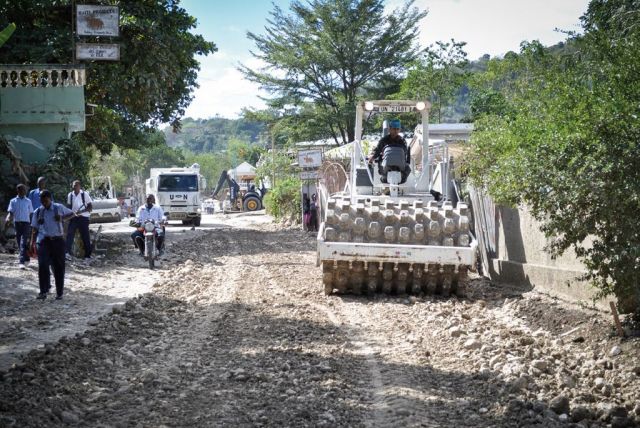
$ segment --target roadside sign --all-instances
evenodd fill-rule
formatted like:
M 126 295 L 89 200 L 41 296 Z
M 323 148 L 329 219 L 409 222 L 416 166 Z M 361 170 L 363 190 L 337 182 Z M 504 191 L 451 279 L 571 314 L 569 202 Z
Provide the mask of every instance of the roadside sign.
M 119 61 L 120 57 L 120 48 L 119 44 L 100 44 L 78 43 L 76 46 L 76 58 L 80 60 L 96 60 L 115 61 Z
M 322 160 L 322 150 L 305 150 L 298 152 L 298 163 L 301 168 L 317 168 L 321 166 Z
M 119 8 L 115 6 L 81 5 L 76 5 L 76 22 L 77 34 L 81 36 L 113 36 L 115 37 L 119 35 Z
M 318 178 L 318 171 L 301 171 L 300 174 L 300 179 L 303 180 L 314 180 Z

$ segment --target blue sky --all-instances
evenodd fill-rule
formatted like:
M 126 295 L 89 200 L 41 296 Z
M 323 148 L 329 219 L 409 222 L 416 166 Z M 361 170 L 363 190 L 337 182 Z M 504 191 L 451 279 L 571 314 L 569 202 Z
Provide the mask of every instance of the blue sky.
M 420 30 L 419 44 L 425 47 L 439 40 L 454 39 L 467 42 L 466 50 L 470 59 L 476 59 L 486 53 L 496 57 L 510 50 L 518 51 L 521 41 L 538 39 L 545 45 L 553 44 L 566 38 L 554 29 L 579 30 L 579 18 L 586 10 L 589 0 L 416 0 L 415 5 L 421 9 L 427 9 L 429 13 L 419 26 Z M 246 31 L 263 33 L 274 2 L 286 11 L 291 0 L 234 0 L 230 1 L 184 0 L 181 5 L 188 13 L 197 18 L 198 26 L 195 32 L 216 43 L 219 50 L 211 56 L 199 58 L 202 67 L 198 78 L 200 86 L 194 93 L 195 98 L 186 111 L 186 117 L 207 118 L 217 115 L 229 118 L 237 117 L 242 107 L 262 108 L 265 104 L 257 97 L 260 92 L 257 86 L 244 80 L 236 69 L 238 62 L 254 67 L 261 65 L 248 52 L 255 47 L 246 37 Z M 389 12 L 401 4 L 403 0 L 387 0 L 387 7 Z

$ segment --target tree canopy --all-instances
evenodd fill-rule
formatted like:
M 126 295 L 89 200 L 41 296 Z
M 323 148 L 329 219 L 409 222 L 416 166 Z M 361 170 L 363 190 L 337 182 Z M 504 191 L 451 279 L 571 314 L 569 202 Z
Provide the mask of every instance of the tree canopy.
M 179 6 L 179 1 L 167 0 L 121 0 L 97 2 L 102 4 L 117 5 L 120 9 L 120 36 L 112 41 L 120 44 L 121 57 L 119 62 L 96 61 L 83 63 L 87 70 L 86 101 L 99 106 L 94 115 L 88 119 L 86 132 L 80 137 L 84 142 L 95 146 L 103 152 L 108 152 L 113 144 L 122 147 L 137 147 L 148 143 L 147 137 L 152 128 L 161 123 L 170 123 L 178 129 L 181 117 L 192 98 L 192 92 L 197 86 L 196 80 L 200 65 L 194 56 L 211 54 L 217 50 L 215 44 L 192 32 L 197 21 Z M 0 0 L 0 28 L 14 21 L 17 28 L 0 52 L 0 62 L 14 64 L 68 64 L 72 62 L 71 34 L 71 1 L 45 0 L 28 0 L 22 1 Z M 105 38 L 83 38 L 87 42 L 106 42 Z
M 455 102 L 462 89 L 466 84 L 469 76 L 467 55 L 464 50 L 465 42 L 457 42 L 453 39 L 448 42 L 439 41 L 427 48 L 421 58 L 408 66 L 407 77 L 401 82 L 400 91 L 396 96 L 406 99 L 425 99 L 430 101 L 432 105 L 431 114 L 431 120 L 438 123 L 451 116 L 446 110 L 453 108 L 461 104 Z M 465 113 L 458 112 L 460 117 Z
M 498 201 L 513 205 L 525 203 L 543 226 L 543 230 L 549 238 L 551 255 L 559 255 L 571 247 L 584 261 L 589 273 L 584 277 L 598 287 L 601 295 L 635 296 L 637 306 L 640 298 L 637 280 L 640 275 L 640 234 L 636 218 L 640 202 L 640 79 L 640 30 L 638 26 L 640 11 L 637 2 L 622 0 L 593 0 L 582 19 L 584 34 L 572 36 L 567 42 L 567 48 L 555 53 L 536 42 L 523 43 L 521 52 L 489 64 L 479 92 L 491 95 L 477 112 L 476 131 L 472 137 L 473 150 L 467 160 L 468 170 L 475 183 L 487 188 Z
M 296 0 L 291 3 L 289 14 L 275 5 L 264 34 L 249 32 L 248 37 L 257 45 L 252 55 L 264 63 L 264 67 L 255 70 L 244 65 L 240 67 L 246 78 L 257 83 L 272 95 L 270 106 L 275 109 L 281 109 L 291 106 L 299 107 L 309 102 L 314 104 L 315 121 L 321 118 L 326 136 L 331 136 L 340 142 L 346 143 L 354 139 L 355 102 L 371 87 L 385 85 L 403 75 L 405 64 L 414 60 L 420 51 L 416 43 L 419 23 L 426 13 L 413 7 L 414 0 L 409 0 L 389 15 L 384 14 L 384 0 L 311 0 L 304 3 Z
M 248 144 L 265 145 L 268 138 L 265 134 L 266 128 L 263 123 L 243 118 L 235 119 L 228 119 L 220 117 L 215 117 L 208 119 L 198 119 L 186 118 L 181 121 L 181 129 L 177 134 L 169 127 L 165 128 L 164 132 L 168 144 L 173 147 L 179 147 L 197 154 L 202 153 L 220 152 L 226 150 L 230 140 L 238 140 Z

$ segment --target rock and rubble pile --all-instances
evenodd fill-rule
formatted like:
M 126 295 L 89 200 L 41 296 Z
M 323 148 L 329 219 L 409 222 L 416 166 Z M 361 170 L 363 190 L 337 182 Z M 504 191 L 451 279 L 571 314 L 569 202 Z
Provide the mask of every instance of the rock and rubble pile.
M 300 232 L 272 227 L 260 230 L 240 229 L 219 230 L 173 243 L 151 294 L 140 295 L 90 323 L 85 331 L 39 347 L 0 377 L 0 426 L 30 427 L 51 426 L 340 426 L 529 426 L 628 427 L 640 425 L 640 342 L 636 337 L 622 340 L 612 335 L 611 323 L 601 314 L 580 309 L 532 292 L 494 285 L 483 279 L 472 280 L 467 299 L 426 296 L 327 297 L 322 294 L 321 268 L 315 267 L 314 238 Z

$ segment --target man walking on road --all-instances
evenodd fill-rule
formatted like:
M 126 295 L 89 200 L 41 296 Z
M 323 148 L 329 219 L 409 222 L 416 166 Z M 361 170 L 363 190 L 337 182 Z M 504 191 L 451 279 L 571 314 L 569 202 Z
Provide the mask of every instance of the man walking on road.
M 50 266 L 53 271 L 56 288 L 56 300 L 61 300 L 63 295 L 64 287 L 65 261 L 65 243 L 63 237 L 63 217 L 76 214 L 61 204 L 53 203 L 51 199 L 51 193 L 47 190 L 43 190 L 40 195 L 42 204 L 33 214 L 31 223 L 32 229 L 32 241 L 36 239 L 39 267 L 38 271 L 40 292 L 37 298 L 42 301 L 46 298 L 51 286 L 50 281 Z
M 33 210 L 37 209 L 41 205 L 40 196 L 40 192 L 45 189 L 46 185 L 46 181 L 45 177 L 40 176 L 37 180 L 37 187 L 29 192 L 28 197 L 32 204 Z M 52 202 L 55 202 L 53 196 L 51 197 Z
M 19 250 L 19 265 L 20 269 L 25 269 L 25 264 L 29 263 L 30 259 L 27 253 L 30 235 L 30 220 L 33 209 L 30 199 L 26 197 L 26 186 L 23 184 L 18 184 L 16 188 L 17 190 L 17 196 L 10 200 L 8 211 L 4 226 L 5 230 L 10 222 L 13 221 L 15 229 L 17 242 Z
M 76 230 L 77 228 L 80 232 L 84 247 L 84 260 L 91 260 L 91 249 L 89 229 L 89 219 L 93 201 L 88 193 L 81 189 L 81 184 L 79 180 L 73 181 L 73 191 L 68 194 L 67 201 L 69 208 L 74 212 L 80 213 L 71 220 L 68 227 L 66 243 L 66 259 L 71 261 L 71 251 Z

